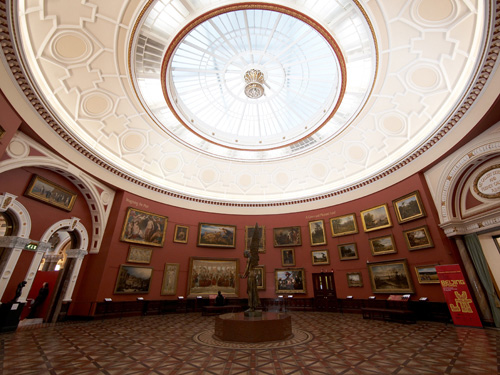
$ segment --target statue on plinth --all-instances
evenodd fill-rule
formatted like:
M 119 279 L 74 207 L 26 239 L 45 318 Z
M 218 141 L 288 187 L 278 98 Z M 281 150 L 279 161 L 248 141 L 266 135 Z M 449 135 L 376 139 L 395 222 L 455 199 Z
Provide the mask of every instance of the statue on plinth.
M 254 317 L 258 317 L 262 316 L 262 311 L 257 309 L 260 304 L 260 300 L 258 294 L 255 267 L 258 266 L 259 258 L 258 252 L 260 241 L 260 236 L 258 224 L 256 223 L 251 242 L 250 249 L 244 251 L 244 255 L 247 260 L 246 268 L 242 277 L 247 279 L 247 286 L 248 302 L 249 308 L 245 312 L 245 316 Z

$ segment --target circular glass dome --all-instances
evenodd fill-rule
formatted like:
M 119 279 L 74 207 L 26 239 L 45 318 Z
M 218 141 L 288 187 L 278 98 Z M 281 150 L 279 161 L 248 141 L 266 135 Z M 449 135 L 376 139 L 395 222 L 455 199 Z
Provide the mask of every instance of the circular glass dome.
M 336 44 L 331 44 L 312 26 L 294 17 L 280 12 L 262 9 L 249 9 L 227 12 L 210 18 L 190 30 L 171 54 L 167 54 L 167 68 L 165 78 L 166 98 L 179 118 L 189 129 L 208 141 L 230 148 L 253 150 L 260 150 L 279 147 L 298 141 L 312 133 L 331 117 L 343 92 L 345 66 Z

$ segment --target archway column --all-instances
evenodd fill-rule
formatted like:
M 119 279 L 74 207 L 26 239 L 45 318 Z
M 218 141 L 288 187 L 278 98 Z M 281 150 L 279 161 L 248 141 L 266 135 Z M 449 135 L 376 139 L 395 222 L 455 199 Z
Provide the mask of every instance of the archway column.
M 69 270 L 68 271 L 68 282 L 63 291 L 63 302 L 72 302 L 72 296 L 81 267 L 84 258 L 88 253 L 87 251 L 79 249 L 70 249 L 66 251 Z
M 471 285 L 484 321 L 493 322 L 493 318 L 490 309 L 485 293 L 478 278 L 475 268 L 471 260 L 466 247 L 461 237 L 453 237 L 457 245 L 459 252 L 461 258 Z
M 17 301 L 22 303 L 26 302 L 28 295 L 33 283 L 35 277 L 40 265 L 42 259 L 44 255 L 52 246 L 49 242 L 39 242 L 38 246 L 32 259 L 31 263 L 24 280 L 27 282 L 26 286 L 24 287 L 21 295 Z M 26 250 L 29 251 L 34 251 L 32 250 Z
M 5 236 L 0 238 L 0 248 L 4 248 L 6 252 L 0 265 L 0 298 L 2 298 L 6 288 L 10 280 L 21 253 L 26 245 L 32 241 L 28 238 L 19 237 L 13 236 Z
M 63 255 L 57 254 L 46 254 L 43 259 L 45 260 L 44 265 L 43 263 L 42 271 L 55 271 L 55 268 L 58 263 L 63 257 Z

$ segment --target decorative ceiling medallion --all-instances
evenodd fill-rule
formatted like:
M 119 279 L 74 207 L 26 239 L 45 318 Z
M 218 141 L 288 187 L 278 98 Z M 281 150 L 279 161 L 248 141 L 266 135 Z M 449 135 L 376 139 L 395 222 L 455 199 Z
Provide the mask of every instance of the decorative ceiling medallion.
M 479 174 L 475 179 L 473 185 L 474 191 L 480 196 L 487 199 L 493 199 L 500 198 L 500 164 L 495 164 L 483 170 Z

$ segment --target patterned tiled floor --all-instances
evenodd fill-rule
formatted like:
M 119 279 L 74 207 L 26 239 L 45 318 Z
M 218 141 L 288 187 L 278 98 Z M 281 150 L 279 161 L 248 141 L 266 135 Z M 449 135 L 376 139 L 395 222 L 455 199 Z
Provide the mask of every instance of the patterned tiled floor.
M 87 322 L 59 324 L 47 327 L 23 329 L 13 333 L 0 334 L 0 361 L 4 375 L 79 375 L 102 374 L 114 375 L 173 374 L 179 375 L 190 374 L 234 375 L 239 374 L 313 375 L 318 374 L 365 374 L 369 375 L 446 374 L 488 375 L 499 374 L 500 356 L 500 330 L 463 328 L 440 323 L 424 322 L 407 325 L 377 321 L 363 320 L 360 315 L 330 313 L 292 312 L 293 329 L 304 330 L 313 336 L 312 340 L 285 347 L 270 345 L 266 348 L 251 345 L 235 349 L 204 344 L 194 338 L 204 331 L 213 329 L 214 319 L 197 313 L 139 317 Z

